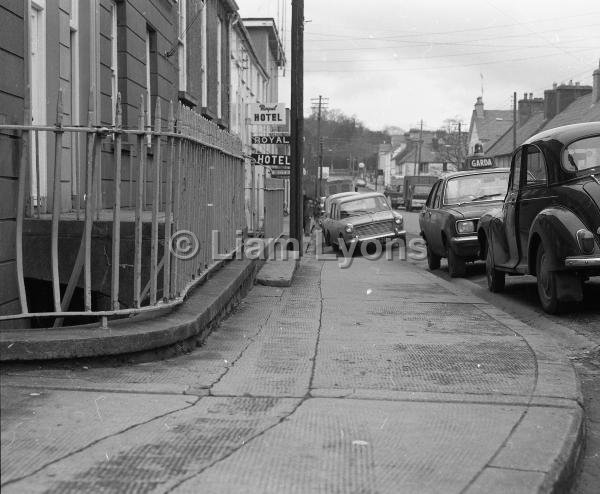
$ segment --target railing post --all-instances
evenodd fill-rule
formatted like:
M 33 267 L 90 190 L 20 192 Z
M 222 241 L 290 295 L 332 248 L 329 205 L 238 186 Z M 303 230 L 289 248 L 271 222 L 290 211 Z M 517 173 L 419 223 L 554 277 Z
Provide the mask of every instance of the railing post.
M 86 311 L 91 311 L 91 240 L 95 200 L 94 172 L 96 163 L 95 162 L 97 142 L 96 133 L 88 130 L 87 147 L 86 184 L 84 231 L 84 306 Z M 95 118 L 95 103 L 94 86 L 90 91 L 88 117 L 88 127 L 92 128 Z
M 168 140 L 169 144 L 169 157 L 166 164 L 165 205 L 164 237 L 163 268 L 163 300 L 168 301 L 171 296 L 171 260 L 170 245 L 172 218 L 173 177 L 173 172 L 175 156 L 175 140 L 174 136 L 170 136 Z M 168 126 L 168 133 L 174 133 L 174 123 L 173 102 L 169 101 Z
M 115 152 L 114 156 L 115 162 L 114 185 L 113 231 L 112 234 L 112 269 L 111 292 L 111 304 L 114 310 L 119 309 L 119 286 L 120 280 L 119 276 L 120 262 L 120 233 L 121 201 L 121 163 L 122 157 L 121 153 L 122 143 L 122 135 L 121 131 L 122 123 L 121 92 L 117 94 L 116 111 L 116 117 L 114 133 L 115 141 Z
M 138 118 L 138 130 L 139 132 L 137 140 L 138 156 L 138 187 L 136 200 L 135 223 L 135 239 L 134 262 L 134 306 L 138 309 L 141 305 L 141 268 L 142 246 L 142 222 L 144 193 L 145 183 L 144 184 L 145 176 L 146 148 L 145 123 L 145 114 L 144 97 L 142 93 L 140 100 L 140 106 Z
M 22 150 L 20 158 L 17 207 L 16 224 L 16 237 L 15 241 L 16 247 L 16 257 L 17 279 L 21 309 L 21 313 L 28 314 L 28 308 L 24 278 L 23 232 L 25 212 L 26 190 L 28 171 L 28 161 L 29 155 L 28 151 L 31 137 L 31 131 L 24 130 L 22 134 Z M 24 116 L 26 124 L 31 124 L 31 111 L 26 99 L 24 111 Z
M 58 95 L 57 108 L 55 138 L 54 184 L 53 191 L 53 208 L 51 230 L 51 252 L 52 274 L 54 311 L 61 312 L 60 284 L 59 273 L 58 242 L 59 226 L 61 207 L 61 186 L 62 164 L 62 142 L 63 132 L 62 128 L 63 114 L 63 96 L 62 89 L 59 89 Z
M 155 305 L 157 300 L 158 268 L 158 217 L 160 205 L 160 179 L 161 155 L 161 108 L 160 101 L 157 97 L 156 101 L 154 130 L 156 134 L 153 137 L 155 142 L 154 151 L 154 166 L 153 189 L 152 212 L 151 249 L 150 300 L 150 305 Z

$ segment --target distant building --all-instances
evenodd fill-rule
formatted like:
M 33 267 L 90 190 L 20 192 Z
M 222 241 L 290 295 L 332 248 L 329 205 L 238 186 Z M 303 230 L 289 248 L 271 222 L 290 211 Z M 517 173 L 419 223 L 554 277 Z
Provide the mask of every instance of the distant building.
M 470 122 L 467 150 L 469 155 L 476 154 L 486 153 L 490 146 L 498 140 L 513 124 L 513 114 L 512 110 L 485 110 L 482 97 L 478 97 L 473 110 Z
M 598 68 L 593 72 L 593 86 L 586 86 L 570 82 L 569 84 L 553 85 L 552 89 L 544 91 L 544 98 L 534 98 L 532 93 L 524 95 L 523 99 L 518 101 L 516 141 L 512 124 L 502 136 L 487 148 L 486 155 L 494 158 L 495 165 L 499 167 L 509 167 L 514 149 L 532 136 L 542 131 L 564 125 L 595 121 L 600 121 L 600 63 Z
M 56 120 L 59 91 L 62 95 L 62 125 L 81 127 L 113 127 L 116 121 L 116 102 L 120 93 L 123 129 L 135 129 L 141 124 L 146 130 L 155 124 L 157 102 L 162 108 L 160 128 L 165 131 L 169 120 L 169 103 L 194 109 L 200 123 L 210 120 L 210 129 L 227 130 L 239 135 L 244 142 L 244 155 L 261 150 L 272 152 L 272 148 L 252 146 L 247 122 L 247 104 L 253 102 L 279 102 L 278 72 L 285 64 L 284 50 L 273 19 L 239 19 L 235 0 L 22 0 L 2 3 L 0 49 L 3 66 L 0 72 L 0 125 L 53 125 Z M 28 228 L 38 228 L 36 240 L 29 231 L 24 233 L 26 279 L 47 281 L 48 275 L 40 266 L 46 266 L 50 213 L 54 206 L 54 175 L 60 173 L 60 213 L 70 215 L 77 221 L 86 201 L 86 132 L 64 132 L 61 161 L 55 163 L 53 134 L 40 131 L 38 141 L 29 146 L 26 191 Z M 21 140 L 16 131 L 0 130 L 0 311 L 0 316 L 19 311 L 17 280 L 15 233 Z M 115 202 L 115 144 L 105 135 L 99 150 L 97 211 L 112 209 Z M 133 211 L 138 193 L 135 162 L 137 143 L 136 133 L 124 133 L 122 139 L 121 208 Z M 147 207 L 154 183 L 164 184 L 164 177 L 152 176 L 154 154 L 149 141 L 143 199 Z M 74 251 L 60 247 L 60 263 L 73 260 Z M 104 264 L 94 276 L 103 280 Z M 256 131 L 262 132 L 286 130 L 265 127 Z M 37 241 L 44 249 L 31 248 Z M 33 212 L 41 216 L 30 222 Z M 257 201 L 256 210 L 263 210 Z M 250 185 L 258 190 L 256 181 Z

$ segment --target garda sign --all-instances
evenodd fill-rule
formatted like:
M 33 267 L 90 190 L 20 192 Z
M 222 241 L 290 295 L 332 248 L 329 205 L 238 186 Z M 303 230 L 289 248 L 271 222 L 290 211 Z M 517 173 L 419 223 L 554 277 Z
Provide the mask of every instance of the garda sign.
M 250 125 L 262 125 L 266 124 L 281 125 L 286 125 L 286 111 L 284 103 L 272 103 L 268 104 L 249 104 L 249 115 Z
M 252 158 L 256 164 L 268 166 L 285 166 L 289 167 L 291 165 L 290 156 L 288 155 L 264 154 L 252 154 Z
M 494 163 L 493 158 L 489 157 L 471 157 L 467 159 L 467 164 L 469 169 L 475 169 L 490 168 L 494 167 Z
M 251 140 L 253 145 L 254 144 L 290 144 L 290 135 L 252 135 Z

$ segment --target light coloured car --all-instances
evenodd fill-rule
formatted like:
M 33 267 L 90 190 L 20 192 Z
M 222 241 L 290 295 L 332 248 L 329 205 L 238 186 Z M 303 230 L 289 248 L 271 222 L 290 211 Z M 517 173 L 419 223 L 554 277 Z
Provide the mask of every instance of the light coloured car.
M 325 243 L 339 249 L 343 243 L 346 247 L 351 244 L 372 241 L 382 241 L 388 239 L 401 239 L 405 241 L 406 235 L 404 228 L 402 216 L 392 210 L 384 194 L 376 192 L 361 194 L 355 194 L 337 198 L 332 201 L 328 217 L 324 219 L 322 224 L 324 232 Z

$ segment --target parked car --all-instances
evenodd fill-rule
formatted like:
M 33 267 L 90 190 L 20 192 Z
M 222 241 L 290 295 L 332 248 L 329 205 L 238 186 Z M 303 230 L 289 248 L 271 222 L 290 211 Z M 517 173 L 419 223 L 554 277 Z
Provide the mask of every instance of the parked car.
M 432 188 L 432 184 L 413 184 L 408 188 L 406 200 L 406 210 L 411 211 L 414 209 L 423 207 L 430 193 Z
M 328 196 L 324 199 L 322 211 L 321 215 L 319 219 L 319 225 L 322 226 L 323 220 L 329 216 L 331 211 L 331 207 L 334 200 L 345 197 L 359 194 L 358 192 L 351 191 L 347 192 L 343 192 L 334 194 Z
M 383 194 L 378 192 L 359 194 L 336 198 L 332 200 L 330 213 L 322 222 L 324 237 L 326 245 L 331 245 L 335 248 L 341 247 L 342 243 L 346 245 L 375 240 L 382 241 L 388 239 L 400 238 L 405 240 L 406 234 L 404 229 L 402 216 L 392 210 Z
M 438 176 L 428 175 L 405 175 L 403 179 L 403 194 L 404 206 L 407 211 L 411 211 L 413 207 L 411 200 L 411 196 L 415 186 L 422 185 L 430 186 L 425 190 L 423 190 L 424 194 L 419 194 L 419 199 L 422 199 L 421 207 L 427 198 L 431 188 L 438 179 Z M 421 189 L 416 192 L 420 193 Z
M 397 208 L 401 206 L 404 202 L 403 195 L 403 184 L 401 183 L 394 186 L 389 186 L 384 190 L 384 194 L 388 199 L 392 208 Z
M 367 185 L 367 183 L 365 179 L 361 178 L 357 178 L 355 182 L 355 187 L 366 187 Z
M 498 292 L 505 288 L 505 274 L 519 275 L 528 274 L 536 276 L 539 299 L 544 310 L 556 314 L 566 302 L 581 301 L 583 296 L 583 283 L 591 276 L 600 276 L 600 122 L 565 126 L 545 131 L 532 137 L 516 150 L 512 158 L 508 192 L 502 205 L 482 216 L 478 226 L 480 250 L 486 261 L 487 284 L 491 291 Z
M 457 172 L 448 174 L 434 184 L 423 208 L 419 215 L 420 234 L 426 242 L 428 266 L 431 270 L 439 269 L 441 258 L 447 258 L 450 276 L 455 277 L 464 276 L 466 269 L 466 262 L 477 260 L 479 256 L 479 243 L 476 231 L 480 216 L 495 205 L 501 204 L 507 191 L 509 172 L 509 168 L 495 168 L 497 169 Z

